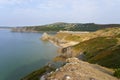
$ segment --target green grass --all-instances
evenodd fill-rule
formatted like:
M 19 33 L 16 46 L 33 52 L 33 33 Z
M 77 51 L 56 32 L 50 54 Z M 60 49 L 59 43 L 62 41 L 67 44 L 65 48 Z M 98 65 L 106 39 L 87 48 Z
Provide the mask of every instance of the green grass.
M 98 55 L 90 59 L 89 58 L 89 62 L 96 63 L 106 67 L 113 68 L 118 68 L 116 67 L 120 66 L 120 46 L 116 46 L 116 47 L 109 49 L 99 53 Z M 101 56 L 102 56 L 102 57 L 101 58 Z
M 120 48 L 119 44 L 117 47 L 117 39 L 110 37 L 99 37 L 92 39 L 82 42 L 77 45 L 73 46 L 73 50 L 76 50 L 78 52 L 83 52 L 85 56 L 87 61 L 91 63 L 95 63 L 99 64 L 103 66 L 114 68 L 117 68 L 115 67 L 120 66 Z
M 83 52 L 85 53 L 83 54 L 85 54 L 87 59 L 91 59 L 89 58 L 96 56 L 98 52 L 102 51 L 111 47 L 115 45 L 116 45 L 117 41 L 118 40 L 110 38 L 104 37 L 98 37 L 93 39 L 92 39 L 82 42 L 79 44 L 74 46 L 73 49 L 79 51 L 79 50 Z

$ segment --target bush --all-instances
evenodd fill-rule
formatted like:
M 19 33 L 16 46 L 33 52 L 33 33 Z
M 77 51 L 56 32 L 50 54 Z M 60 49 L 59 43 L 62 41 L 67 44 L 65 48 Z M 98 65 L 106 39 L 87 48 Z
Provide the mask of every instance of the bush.
M 120 68 L 119 68 L 115 70 L 114 75 L 115 77 L 120 78 Z
M 39 80 L 39 79 L 44 73 L 48 72 L 48 73 L 55 70 L 55 68 L 53 67 L 51 67 L 47 65 L 29 74 L 20 80 Z

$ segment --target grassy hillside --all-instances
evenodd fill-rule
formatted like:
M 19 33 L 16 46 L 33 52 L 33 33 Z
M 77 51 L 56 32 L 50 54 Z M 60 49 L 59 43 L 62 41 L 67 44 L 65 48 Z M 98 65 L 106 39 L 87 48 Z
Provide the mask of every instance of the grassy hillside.
M 86 60 L 91 63 L 95 63 L 99 64 L 103 66 L 114 68 L 120 67 L 120 58 L 119 60 L 120 56 L 120 28 L 116 27 L 114 28 L 108 28 L 99 30 L 95 32 L 93 32 L 82 34 L 72 34 L 68 32 L 69 33 L 60 32 L 53 37 L 60 39 L 58 40 L 68 41 L 66 42 L 73 41 L 78 42 L 80 43 L 72 47 L 72 55 L 74 56 L 78 56 L 81 54 L 79 53 L 84 53 Z
M 97 36 L 99 32 L 99 36 L 94 38 L 92 38 L 88 40 L 82 42 L 74 46 L 73 47 L 73 51 L 74 49 L 77 53 L 82 52 L 83 52 L 88 62 L 92 63 L 96 63 L 101 65 L 104 66 L 114 68 L 120 67 L 120 28 L 108 28 L 110 29 L 106 29 L 95 32 L 94 35 L 96 32 Z M 109 32 L 109 36 L 108 34 Z
M 82 34 L 76 34 L 66 33 L 62 32 L 55 35 L 55 37 L 61 40 L 68 41 L 68 42 L 71 41 L 75 41 L 80 43 L 72 47 L 73 53 L 72 55 L 77 56 L 81 55 L 80 54 L 80 53 L 84 53 L 86 60 L 91 63 L 96 63 L 101 65 L 104 66 L 112 68 L 115 68 L 120 67 L 120 58 L 119 60 L 120 56 L 120 28 L 117 27 L 113 28 L 108 28 L 99 30 L 95 32 L 93 32 Z
M 100 24 L 88 23 L 83 24 L 81 23 L 67 23 L 57 22 L 59 23 L 47 24 L 49 25 L 35 26 L 27 26 L 23 27 L 22 26 L 23 30 L 30 31 L 58 31 L 62 30 L 75 31 L 94 31 L 105 28 L 111 27 L 115 26 L 113 27 L 117 27 L 120 26 L 119 24 L 103 24 L 105 25 Z M 22 29 L 20 28 L 17 29 L 21 29 L 22 32 Z

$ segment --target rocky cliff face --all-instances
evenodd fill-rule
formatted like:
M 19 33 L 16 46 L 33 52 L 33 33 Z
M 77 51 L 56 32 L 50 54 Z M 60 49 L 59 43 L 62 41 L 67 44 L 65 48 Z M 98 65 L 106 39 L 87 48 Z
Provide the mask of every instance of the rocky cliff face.
M 118 79 L 112 76 L 113 72 L 113 71 L 97 65 L 90 64 L 86 62 L 84 62 L 76 58 L 69 58 L 65 61 L 67 62 L 64 66 L 57 69 L 55 69 L 57 70 L 46 75 L 43 75 L 47 77 L 44 77 L 44 80 L 118 80 Z

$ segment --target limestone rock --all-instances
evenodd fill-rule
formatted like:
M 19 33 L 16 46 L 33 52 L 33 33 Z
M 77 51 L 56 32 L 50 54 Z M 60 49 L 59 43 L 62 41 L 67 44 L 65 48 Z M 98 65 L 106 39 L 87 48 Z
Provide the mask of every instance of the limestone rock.
M 43 40 L 48 40 L 49 39 L 49 35 L 47 33 L 43 33 L 43 34 L 41 38 Z

